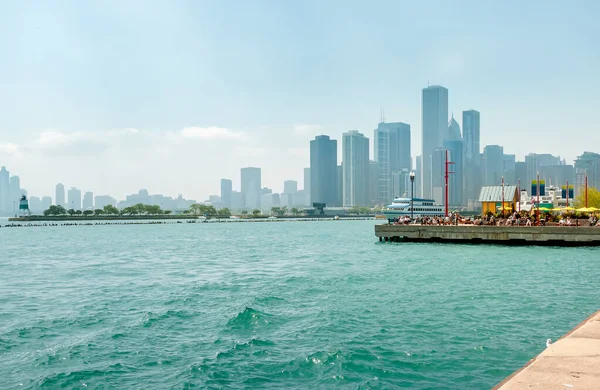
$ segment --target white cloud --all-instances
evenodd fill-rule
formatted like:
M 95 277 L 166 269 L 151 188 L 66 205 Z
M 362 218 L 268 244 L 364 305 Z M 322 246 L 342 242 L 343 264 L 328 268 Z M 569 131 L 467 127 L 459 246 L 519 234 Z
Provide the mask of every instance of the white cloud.
M 5 153 L 11 155 L 19 155 L 20 153 L 20 149 L 18 145 L 13 143 L 0 143 L 0 151 L 1 153 Z
M 205 139 L 216 139 L 239 140 L 245 138 L 245 134 L 240 132 L 233 131 L 226 128 L 221 128 L 212 126 L 210 127 L 186 127 L 180 131 L 180 135 L 185 138 L 189 138 L 192 139 L 196 138 Z

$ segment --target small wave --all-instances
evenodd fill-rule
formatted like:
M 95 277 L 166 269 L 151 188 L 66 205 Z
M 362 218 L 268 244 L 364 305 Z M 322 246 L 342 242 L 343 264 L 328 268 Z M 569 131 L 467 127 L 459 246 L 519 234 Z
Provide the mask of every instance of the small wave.
M 234 357 L 236 355 L 240 353 L 247 354 L 252 351 L 252 355 L 263 355 L 267 349 L 274 346 L 275 344 L 274 342 L 267 340 L 262 340 L 255 338 L 253 338 L 248 341 L 244 343 L 238 343 L 236 342 L 234 346 L 227 351 L 217 353 L 216 358 L 218 359 Z
M 256 328 L 265 325 L 269 325 L 272 320 L 272 316 L 268 314 L 250 307 L 246 307 L 243 311 L 239 312 L 236 316 L 228 321 L 227 325 L 229 329 L 241 329 Z
M 131 367 L 119 363 L 115 363 L 103 369 L 85 370 L 58 373 L 54 375 L 41 378 L 38 382 L 40 385 L 35 387 L 60 388 L 69 388 L 85 386 L 91 382 L 96 382 L 97 378 L 104 378 L 108 375 L 122 375 L 135 370 Z
M 168 310 L 162 314 L 151 312 L 145 313 L 142 319 L 142 323 L 144 327 L 149 327 L 153 326 L 157 322 L 169 319 L 183 319 L 190 318 L 195 315 L 186 311 L 178 310 Z

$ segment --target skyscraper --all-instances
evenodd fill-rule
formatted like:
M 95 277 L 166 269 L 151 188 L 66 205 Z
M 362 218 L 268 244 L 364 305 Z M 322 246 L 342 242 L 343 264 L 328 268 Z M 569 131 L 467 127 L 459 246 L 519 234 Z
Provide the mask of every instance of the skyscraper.
M 232 181 L 228 179 L 221 179 L 221 188 L 220 197 L 224 207 L 229 208 L 231 208 L 231 201 L 232 185 Z
M 85 192 L 83 199 L 83 203 L 82 206 L 83 210 L 93 210 L 94 208 L 94 200 L 93 193 L 91 192 Z
M 537 174 L 543 166 L 549 166 L 560 165 L 561 163 L 560 157 L 549 154 L 541 154 L 531 153 L 525 156 L 525 162 L 527 165 L 527 178 L 528 186 L 532 181 L 537 179 Z
M 381 122 L 374 131 L 374 142 L 375 160 L 378 164 L 379 171 L 378 176 L 378 200 L 380 204 L 388 204 L 393 200 L 392 189 L 392 172 L 400 172 L 404 169 L 412 169 L 411 144 L 411 134 L 410 125 L 402 122 L 389 123 Z
M 342 194 L 344 207 L 359 206 L 364 206 L 369 205 L 369 140 L 361 133 L 355 130 L 343 133 L 342 140 L 342 160 L 343 164 L 342 175 Z
M 484 156 L 483 176 L 483 184 L 486 186 L 497 186 L 501 184 L 502 178 L 504 171 L 504 156 L 503 147 L 498 145 L 485 145 L 483 156 Z
M 443 147 L 443 138 L 448 129 L 448 90 L 444 87 L 435 85 L 422 89 L 422 176 L 421 180 L 422 192 L 423 197 L 436 199 L 432 191 L 433 179 L 432 172 L 433 154 L 434 149 Z
M 304 172 L 303 178 L 304 182 L 303 187 L 305 199 L 305 204 L 307 205 L 311 203 L 311 194 L 310 196 L 311 190 L 311 186 L 310 188 L 311 183 L 310 168 L 304 168 Z
M 9 183 L 9 187 L 10 204 L 12 208 L 14 204 L 15 205 L 18 206 L 20 198 L 21 198 L 22 194 L 19 176 L 14 176 L 10 177 Z
M 70 209 L 76 210 L 81 210 L 82 201 L 81 196 L 81 190 L 78 189 L 74 187 L 72 187 L 68 192 L 68 204 L 67 208 Z
M 7 213 L 12 210 L 11 208 L 12 206 L 10 200 L 10 190 L 9 179 L 10 175 L 4 166 L 0 170 L 0 213 Z
M 445 204 L 446 200 L 445 197 L 445 188 L 446 150 L 444 147 L 434 148 L 432 155 L 431 172 L 431 179 L 432 185 L 431 192 L 431 196 L 425 198 L 430 198 L 435 200 L 437 202 Z
M 310 141 L 310 183 L 311 203 L 325 203 L 334 206 L 337 202 L 337 141 L 324 134 L 320 136 L 316 136 L 314 140 Z
M 576 178 L 575 191 L 579 191 L 585 187 L 585 178 L 587 174 L 588 186 L 591 187 L 595 187 L 596 189 L 600 189 L 600 154 L 591 152 L 585 152 L 577 158 L 574 165 Z
M 284 188 L 283 193 L 288 194 L 295 194 L 298 190 L 298 185 L 297 181 L 291 180 L 288 180 L 284 181 Z
M 460 139 L 462 138 L 461 133 L 460 127 L 452 115 L 451 119 L 448 124 L 448 128 L 447 131 L 444 136 L 444 140 L 455 140 Z
M 59 182 L 56 186 L 55 191 L 55 205 L 60 206 L 66 206 L 65 197 L 65 188 L 63 184 Z
M 463 146 L 464 150 L 464 181 L 463 185 L 464 191 L 465 203 L 478 199 L 481 186 L 480 147 L 480 113 L 474 110 L 463 111 L 463 138 L 464 142 Z
M 241 168 L 241 192 L 243 193 L 245 200 L 245 207 L 250 210 L 258 209 L 260 208 L 261 184 L 261 169 L 254 167 Z
M 379 200 L 378 184 L 379 178 L 379 164 L 375 161 L 370 161 L 369 164 L 369 205 L 372 206 L 378 204 Z
M 52 198 L 48 196 L 44 196 L 41 200 L 41 207 L 42 207 L 41 211 L 44 211 L 48 209 L 52 204 Z

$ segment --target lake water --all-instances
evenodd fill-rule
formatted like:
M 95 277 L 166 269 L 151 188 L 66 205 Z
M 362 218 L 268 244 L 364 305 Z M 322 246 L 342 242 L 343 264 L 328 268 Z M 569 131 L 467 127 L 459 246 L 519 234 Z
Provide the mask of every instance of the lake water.
M 555 340 L 599 308 L 600 249 L 378 243 L 374 235 L 374 221 L 297 222 L 89 226 L 18 228 L 0 228 L 0 388 L 139 388 L 154 389 L 202 387 L 221 388 L 386 388 L 394 387 L 471 389 L 490 388 L 542 350 L 548 337 Z

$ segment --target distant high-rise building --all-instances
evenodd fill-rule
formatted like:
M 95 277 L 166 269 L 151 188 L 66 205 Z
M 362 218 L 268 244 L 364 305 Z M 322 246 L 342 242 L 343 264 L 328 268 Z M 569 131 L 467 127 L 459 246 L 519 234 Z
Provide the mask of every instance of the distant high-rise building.
M 464 166 L 463 181 L 464 197 L 467 203 L 478 199 L 481 186 L 481 166 L 480 156 L 481 152 L 480 145 L 480 113 L 474 110 L 463 111 L 463 132 Z
M 41 201 L 42 212 L 48 209 L 49 209 L 52 204 L 52 198 L 49 196 L 44 196 Z
M 412 169 L 411 144 L 411 132 L 410 125 L 402 122 L 389 123 L 381 122 L 374 131 L 374 144 L 375 160 L 378 164 L 379 169 L 378 178 L 378 200 L 380 204 L 388 205 L 393 200 L 392 191 L 392 172 L 399 172 L 405 169 Z
M 551 185 L 560 187 L 566 185 L 568 181 L 569 186 L 575 186 L 575 170 L 573 165 L 549 165 L 547 166 L 540 166 L 540 178 L 544 180 L 547 186 Z
M 365 206 L 369 204 L 369 140 L 361 133 L 355 130 L 343 133 L 342 140 L 342 160 L 343 164 L 342 175 L 342 190 L 343 206 L 347 207 L 356 206 Z
M 560 157 L 549 154 L 541 154 L 531 153 L 525 156 L 525 162 L 527 165 L 527 176 L 528 186 L 533 181 L 537 179 L 537 175 L 540 171 L 542 166 L 548 166 L 561 165 L 561 161 Z
M 95 209 L 102 209 L 106 206 L 110 205 L 111 206 L 116 206 L 118 201 L 114 198 L 110 196 L 106 195 L 99 195 L 94 197 L 94 205 Z
M 369 164 L 369 206 L 376 206 L 379 202 L 378 182 L 379 180 L 379 167 L 377 161 L 370 161 Z
M 585 178 L 587 174 L 588 187 L 593 187 L 600 190 L 600 154 L 591 152 L 585 152 L 577 158 L 574 165 L 576 178 L 575 189 L 577 192 L 585 187 Z
M 237 211 L 245 209 L 245 198 L 243 193 L 242 192 L 232 191 L 231 194 L 231 210 L 235 210 Z
M 451 119 L 448 124 L 448 128 L 447 132 L 444 136 L 444 140 L 457 140 L 462 138 L 461 133 L 460 127 L 452 115 Z
M 498 145 L 487 145 L 484 149 L 484 153 L 483 182 L 485 186 L 497 186 L 501 184 L 502 178 L 504 171 L 504 156 L 503 147 Z
M 288 194 L 295 194 L 298 190 L 298 182 L 293 180 L 287 180 L 285 181 L 284 182 L 284 188 L 283 193 Z
M 336 199 L 335 203 L 332 204 L 332 206 L 342 206 L 343 202 L 343 161 L 342 164 L 337 166 L 336 169 L 336 186 L 335 191 L 336 195 Z
M 309 197 L 308 199 L 310 200 L 310 189 L 311 179 L 310 172 L 310 168 L 304 168 L 304 174 L 303 179 L 304 181 L 303 188 L 306 193 Z
M 337 204 L 337 141 L 331 139 L 326 135 L 321 135 L 310 141 L 310 183 L 311 203 L 325 203 L 331 206 Z
M 516 156 L 513 154 L 504 154 L 503 159 L 503 176 L 506 184 L 515 185 L 517 184 L 516 176 Z
M 232 181 L 228 179 L 221 179 L 221 190 L 220 197 L 224 207 L 228 208 L 232 207 L 231 206 Z
M 80 190 L 74 187 L 72 187 L 68 192 L 68 209 L 79 210 L 81 210 L 82 201 L 81 192 Z
M 94 200 L 93 193 L 91 192 L 85 192 L 83 199 L 82 209 L 85 210 L 93 210 L 94 208 Z
M 527 189 L 527 165 L 526 163 L 521 161 L 517 161 L 516 163 L 515 161 L 515 184 L 517 184 L 521 183 L 521 188 L 523 189 Z
M 445 189 L 446 149 L 443 147 L 434 149 L 432 154 L 431 175 L 432 188 L 431 189 L 431 197 L 425 197 L 430 198 L 440 203 L 445 203 Z
M 422 177 L 422 156 L 418 155 L 415 159 L 416 163 L 414 183 L 414 197 L 417 197 L 422 198 L 422 187 L 419 183 Z
M 444 147 L 448 152 L 448 158 L 453 164 L 449 165 L 449 172 L 454 172 L 449 175 L 448 179 L 449 205 L 456 206 L 467 204 L 467 201 L 464 197 L 463 191 L 464 165 L 463 159 L 464 153 L 464 141 L 460 138 L 446 139 L 444 142 Z
M 32 213 L 36 214 L 40 214 L 44 211 L 42 208 L 42 202 L 40 198 L 38 197 L 33 196 L 28 199 L 29 203 L 29 208 Z
M 65 195 L 65 188 L 63 184 L 59 182 L 56 186 L 55 191 L 55 205 L 60 206 L 66 206 Z
M 244 195 L 245 201 L 245 207 L 250 210 L 256 209 L 260 208 L 261 184 L 261 169 L 254 167 L 241 168 L 241 191 Z
M 19 176 L 11 176 L 9 182 L 9 203 L 15 215 L 19 208 L 19 203 L 21 196 L 26 193 L 21 189 Z
M 0 213 L 7 213 L 12 210 L 12 207 L 10 199 L 10 184 L 9 180 L 10 174 L 4 166 L 0 170 Z
M 433 185 L 432 166 L 433 168 L 433 151 L 437 148 L 443 148 L 443 138 L 448 129 L 448 89 L 441 86 L 429 86 L 422 90 L 422 174 L 421 184 L 424 198 L 436 198 L 432 191 Z

